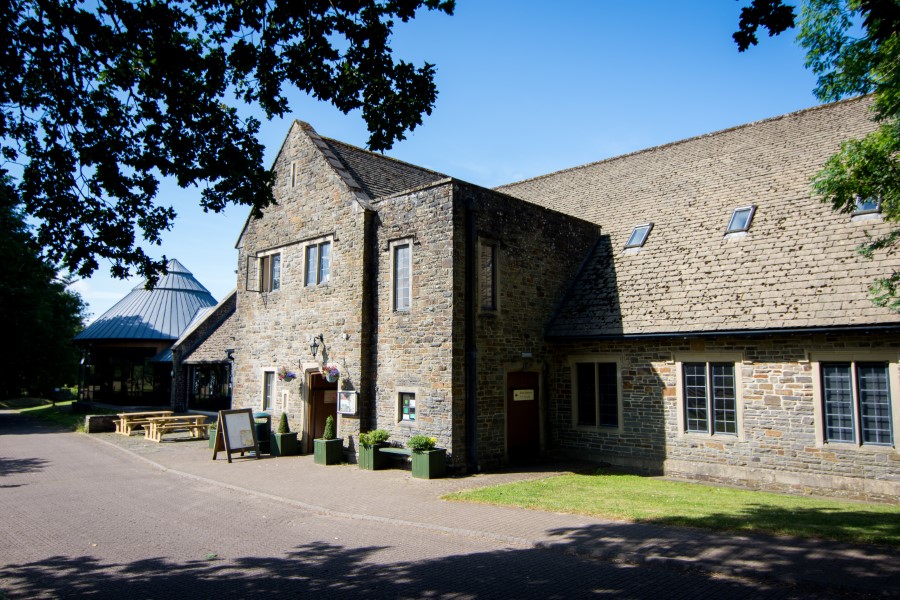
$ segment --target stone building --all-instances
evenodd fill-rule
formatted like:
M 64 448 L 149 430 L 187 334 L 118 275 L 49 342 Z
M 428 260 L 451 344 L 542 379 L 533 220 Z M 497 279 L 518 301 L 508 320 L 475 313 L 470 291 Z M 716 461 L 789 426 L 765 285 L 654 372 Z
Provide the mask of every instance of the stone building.
M 417 433 L 435 436 L 459 469 L 487 468 L 550 453 L 586 457 L 639 470 L 780 488 L 802 488 L 861 496 L 900 497 L 895 423 L 900 410 L 900 316 L 873 304 L 866 287 L 900 266 L 899 258 L 889 254 L 866 260 L 853 249 L 887 230 L 874 199 L 861 199 L 856 213 L 836 213 L 810 196 L 810 179 L 843 141 L 872 131 L 868 99 L 857 99 L 802 111 L 489 190 L 319 136 L 308 124 L 294 122 L 274 164 L 276 202 L 260 219 L 249 219 L 240 237 L 235 311 L 219 323 L 233 336 L 234 405 L 287 413 L 307 449 L 328 415 L 335 413 L 348 458 L 354 457 L 358 433 L 377 427 L 387 429 L 398 443 Z M 319 372 L 323 360 L 339 369 L 340 377 L 330 384 Z

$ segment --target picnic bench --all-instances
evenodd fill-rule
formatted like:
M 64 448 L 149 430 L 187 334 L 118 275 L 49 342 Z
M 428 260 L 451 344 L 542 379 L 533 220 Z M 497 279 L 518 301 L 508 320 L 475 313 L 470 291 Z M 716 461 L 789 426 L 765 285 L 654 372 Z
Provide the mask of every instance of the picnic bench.
M 151 418 L 162 417 L 172 415 L 174 411 L 170 410 L 160 410 L 158 411 L 151 411 L 120 413 L 116 414 L 119 419 L 115 420 L 116 432 L 121 434 L 130 436 L 135 428 L 142 427 L 146 430 Z
M 158 443 L 161 442 L 162 436 L 171 432 L 189 431 L 193 439 L 205 439 L 208 435 L 208 431 L 209 425 L 206 423 L 207 415 L 193 415 L 163 416 L 153 417 L 149 418 L 149 424 L 145 428 L 145 437 Z

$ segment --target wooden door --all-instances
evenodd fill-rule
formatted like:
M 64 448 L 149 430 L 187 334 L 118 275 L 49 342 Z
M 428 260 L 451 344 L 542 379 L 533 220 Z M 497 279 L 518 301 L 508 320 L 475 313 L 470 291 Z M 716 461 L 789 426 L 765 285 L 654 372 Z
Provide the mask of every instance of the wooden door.
M 337 426 L 337 382 L 329 383 L 318 373 L 312 373 L 309 379 L 309 414 L 308 418 L 306 452 L 310 453 L 314 451 L 313 439 L 321 438 L 324 433 L 326 419 L 330 414 L 335 420 Z
M 507 376 L 507 454 L 510 462 L 517 462 L 538 458 L 540 451 L 539 374 L 534 372 L 510 372 Z

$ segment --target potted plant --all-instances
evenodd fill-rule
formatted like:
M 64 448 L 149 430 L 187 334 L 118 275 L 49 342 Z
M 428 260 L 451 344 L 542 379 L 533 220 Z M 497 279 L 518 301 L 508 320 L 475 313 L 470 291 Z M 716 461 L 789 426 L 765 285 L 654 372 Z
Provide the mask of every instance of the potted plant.
M 278 379 L 281 381 L 292 382 L 298 376 L 293 372 L 284 367 L 280 367 L 277 373 Z
M 407 442 L 407 446 L 412 452 L 411 456 L 412 462 L 412 476 L 417 478 L 428 479 L 441 478 L 445 476 L 446 468 L 446 449 L 435 449 L 436 438 L 423 435 L 414 435 Z
M 277 430 L 274 436 L 274 441 L 273 454 L 276 456 L 292 456 L 298 454 L 297 432 L 291 432 L 289 426 L 287 414 L 282 412 Z
M 389 432 L 383 429 L 378 429 L 359 434 L 359 448 L 358 461 L 359 467 L 368 470 L 376 470 L 384 468 L 390 457 L 378 452 L 378 448 L 386 446 L 390 436 Z
M 321 366 L 320 371 L 321 375 L 329 382 L 332 383 L 338 380 L 340 373 L 338 366 L 333 363 L 325 363 Z
M 326 419 L 323 437 L 314 440 L 314 446 L 315 464 L 328 465 L 340 464 L 343 450 L 341 439 L 336 439 L 334 417 L 330 415 Z

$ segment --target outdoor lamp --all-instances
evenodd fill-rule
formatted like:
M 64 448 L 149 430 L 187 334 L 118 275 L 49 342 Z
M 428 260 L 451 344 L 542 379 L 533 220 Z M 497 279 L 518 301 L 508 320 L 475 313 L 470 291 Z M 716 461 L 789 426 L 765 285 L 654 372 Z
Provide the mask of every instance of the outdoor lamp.
M 324 337 L 321 333 L 317 336 L 314 336 L 311 343 L 310 348 L 313 358 L 317 357 L 317 353 L 319 348 L 319 341 L 321 341 L 323 349 L 323 356 L 325 349 Z

